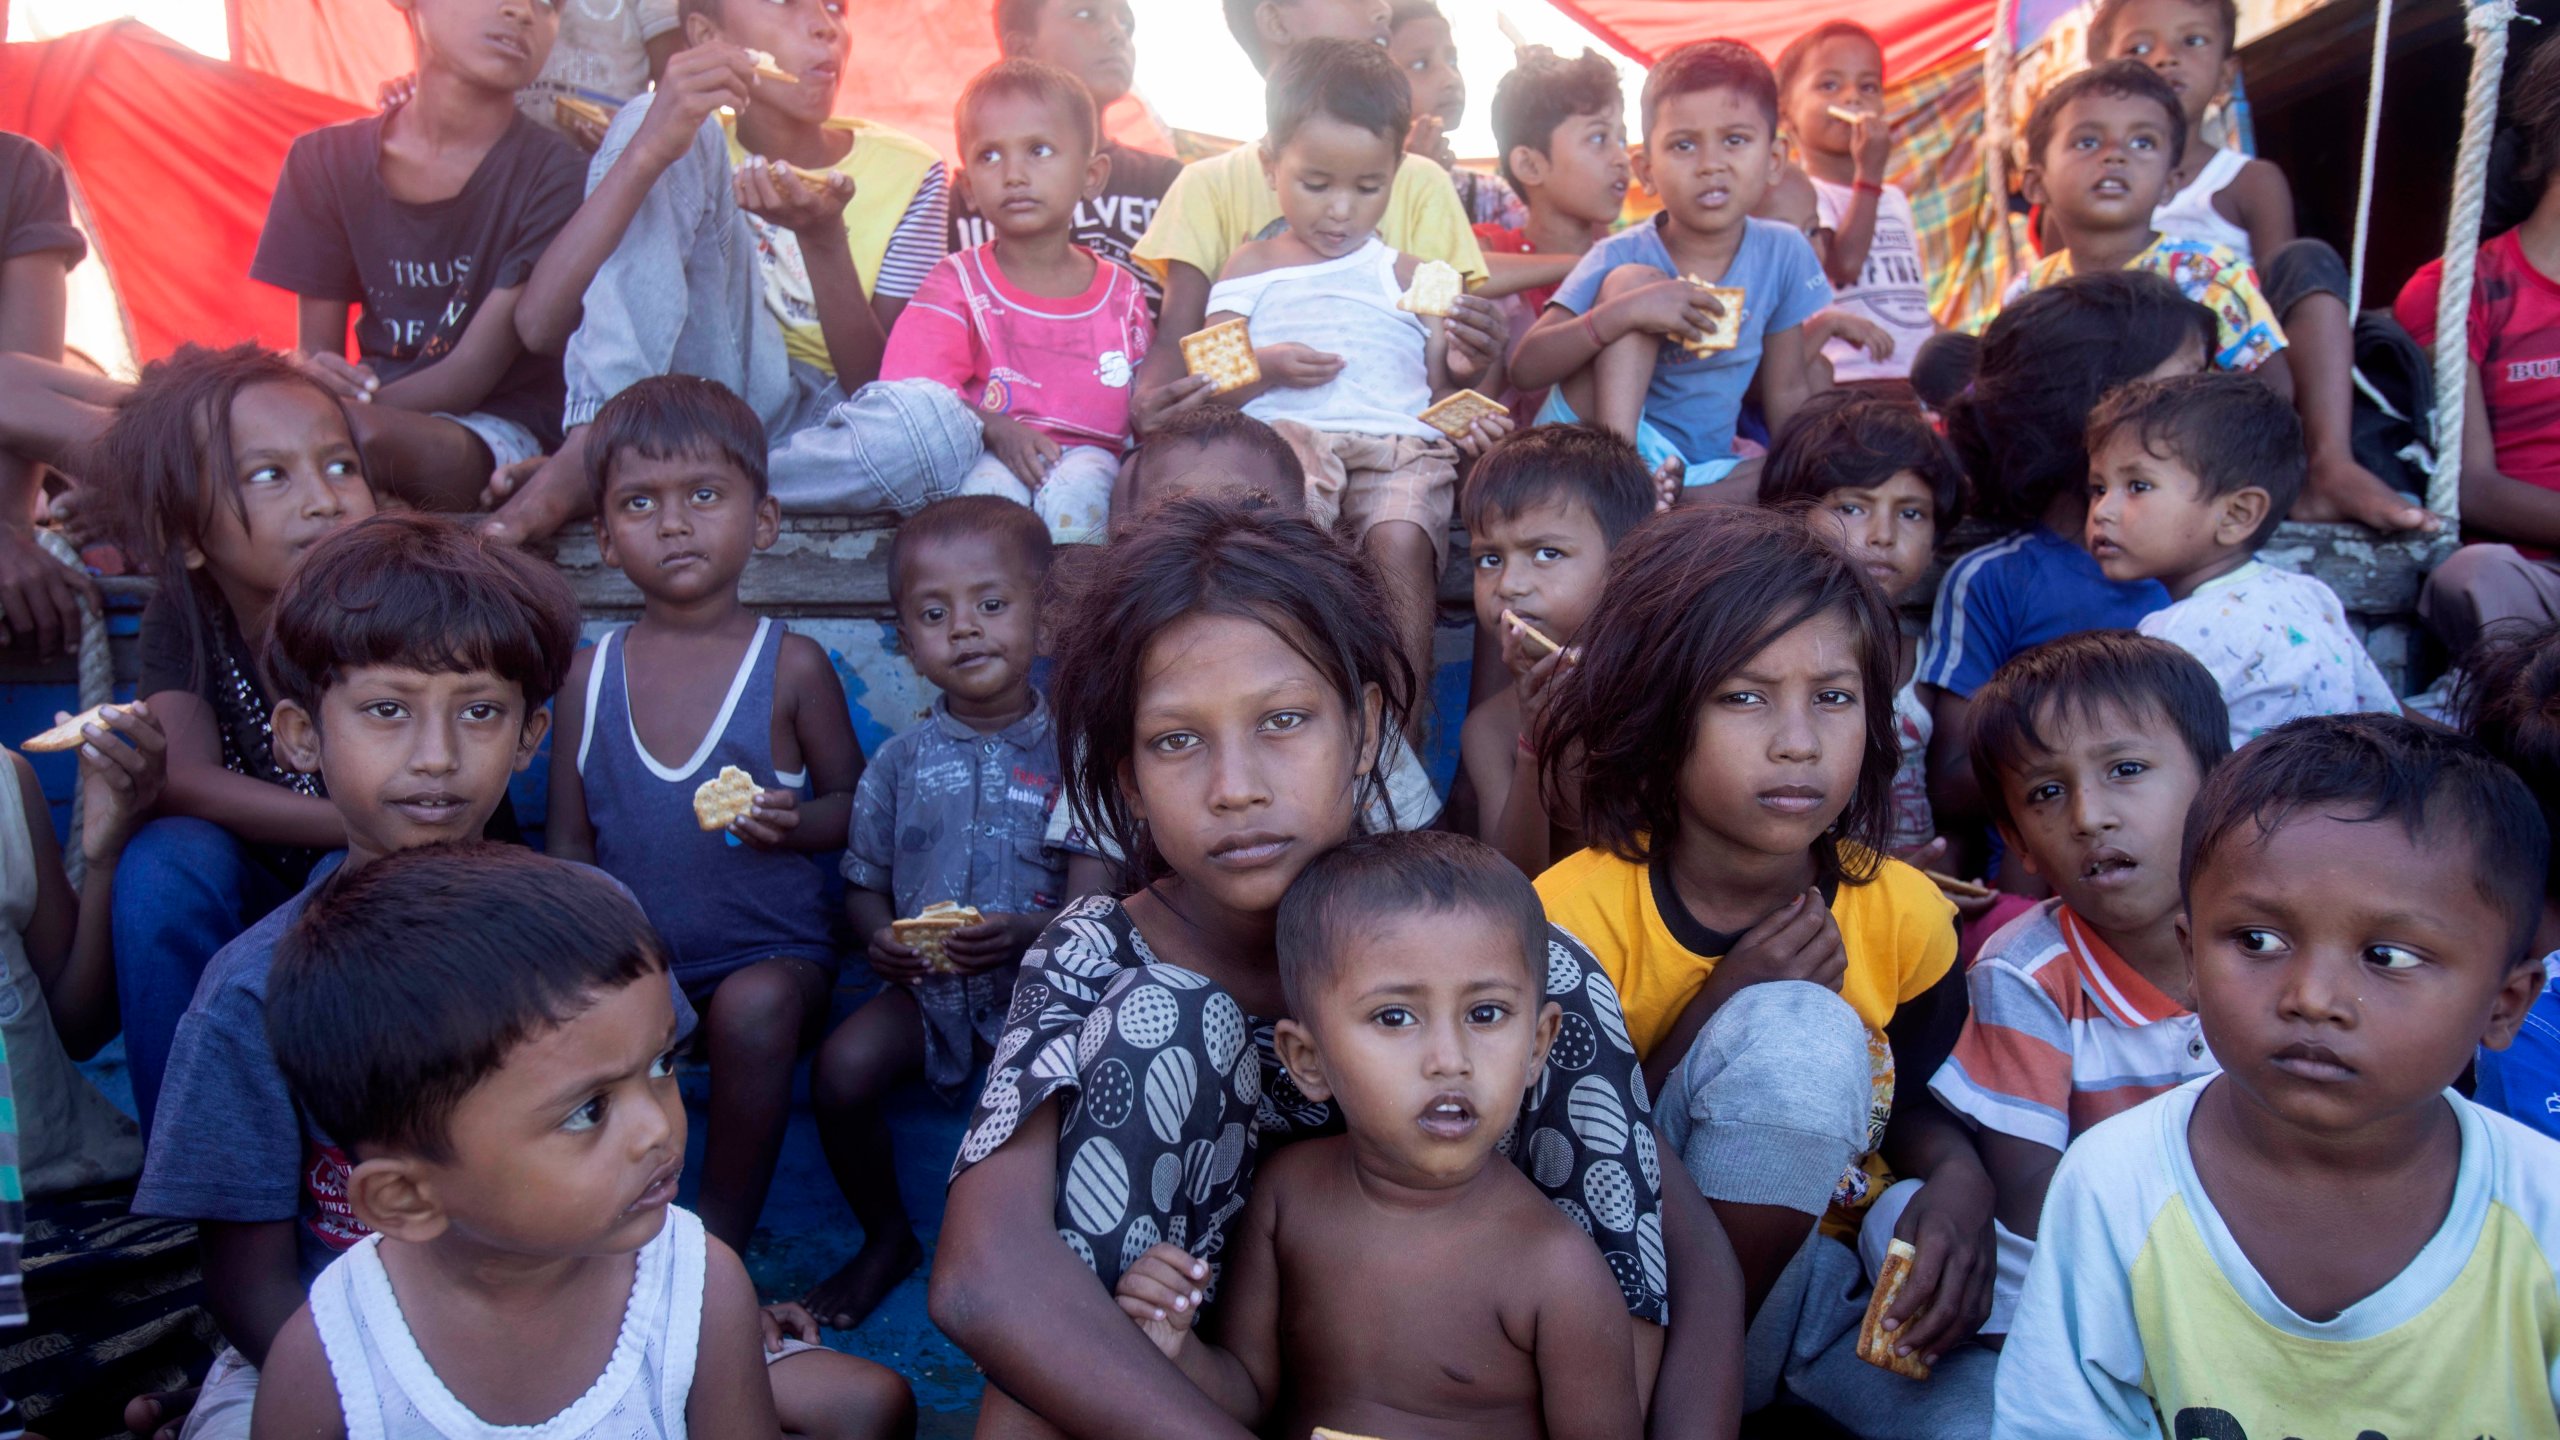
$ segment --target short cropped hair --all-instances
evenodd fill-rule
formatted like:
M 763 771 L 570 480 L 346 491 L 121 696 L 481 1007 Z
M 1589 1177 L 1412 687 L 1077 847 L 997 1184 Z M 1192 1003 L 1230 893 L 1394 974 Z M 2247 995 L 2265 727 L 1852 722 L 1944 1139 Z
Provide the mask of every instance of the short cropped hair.
M 1962 517 L 1966 486 L 1963 468 L 1950 444 L 1917 407 L 1907 401 L 1845 389 L 1821 392 L 1801 406 L 1780 430 L 1766 460 L 1758 500 L 1766 506 L 1817 499 L 1837 489 L 1870 489 L 1907 470 L 1917 476 L 1930 492 L 1935 526 L 1943 537 Z
M 2086 96 L 2149 99 L 2161 106 L 2165 114 L 2169 157 L 2174 166 L 2183 153 L 2188 135 L 2184 110 L 2173 87 L 2151 67 L 2133 59 L 2103 61 L 2073 74 L 2052 86 L 2034 105 L 2026 127 L 2027 163 L 2041 167 L 2065 106 Z
M 1549 926 L 1540 898 L 1526 876 L 1498 852 L 1472 837 L 1437 831 L 1390 831 L 1351 839 L 1311 861 L 1285 893 L 1275 919 L 1280 978 L 1292 1015 L 1309 1016 L 1321 987 L 1339 973 L 1347 948 L 1381 921 L 1402 916 L 1481 912 L 1515 930 L 1533 995 L 1543 1001 Z
M 1471 533 L 1490 515 L 1512 515 L 1557 501 L 1573 501 L 1587 508 L 1611 547 L 1654 512 L 1656 496 L 1651 474 L 1634 446 L 1614 433 L 1589 423 L 1537 425 L 1504 438 L 1480 459 L 1468 481 L 1463 498 L 1462 521 Z
M 1595 114 L 1623 117 L 1624 102 L 1618 72 L 1607 58 L 1588 48 L 1571 60 L 1544 50 L 1534 52 L 1498 81 L 1489 109 L 1500 173 L 1516 190 L 1521 182 L 1511 168 L 1509 157 L 1514 148 L 1527 147 L 1552 158 L 1550 147 L 1555 129 L 1572 117 Z
M 901 522 L 892 538 L 889 559 L 892 601 L 901 606 L 907 583 L 905 560 L 926 545 L 975 536 L 987 536 L 1002 541 L 1035 582 L 1046 575 L 1053 556 L 1053 543 L 1046 524 L 1025 504 L 997 495 L 964 495 L 936 502 Z
M 1315 118 L 1324 115 L 1388 140 L 1400 149 L 1411 123 L 1411 93 L 1403 74 L 1380 46 L 1364 41 L 1324 37 L 1293 45 L 1266 82 L 1267 145 L 1274 154 Z
M 1059 67 L 1027 57 L 1004 58 L 977 73 L 965 86 L 954 108 L 955 135 L 963 141 L 974 133 L 971 118 L 977 106 L 993 96 L 1015 96 L 1036 100 L 1063 116 L 1082 141 L 1089 156 L 1099 145 L 1100 127 L 1092 95 L 1080 79 Z
M 2560 626 L 2527 627 L 2511 625 L 2498 628 L 2462 660 L 2455 708 L 2467 730 L 2521 777 L 2536 797 L 2552 834 L 2560 837 Z M 2555 844 L 2552 865 L 2545 881 L 2545 896 L 2560 897 L 2560 844 Z
M 411 848 L 330 877 L 279 940 L 265 1010 L 268 1040 L 295 1096 L 328 1135 L 357 1153 L 402 1152 L 443 1164 L 454 1159 L 449 1126 L 455 1108 L 520 1046 L 585 1011 L 599 994 L 664 974 L 662 945 L 637 904 L 603 873 L 509 845 L 472 841 Z
M 2269 512 L 2247 543 L 2253 550 L 2263 545 L 2299 497 L 2307 471 L 2304 435 L 2293 406 L 2261 381 L 2244 373 L 2212 371 L 2132 382 L 2111 391 L 2090 416 L 2086 445 L 2092 459 L 2119 432 L 2130 431 L 2148 454 L 2172 461 L 2196 474 L 2203 499 L 2216 499 L 2256 485 L 2270 497 Z
M 2108 60 L 2116 24 L 2123 10 L 2132 0 L 2101 0 L 2088 23 L 2086 40 L 2087 58 L 2092 64 Z M 2220 22 L 2226 57 L 2237 47 L 2238 7 L 2235 0 L 2190 0 L 2196 8 L 2211 11 Z
M 1882 591 L 1843 547 L 1820 537 L 1799 518 L 1750 505 L 1678 506 L 1638 527 L 1613 551 L 1603 595 L 1575 641 L 1581 659 L 1555 681 L 1532 739 L 1540 758 L 1542 794 L 1563 799 L 1568 776 L 1575 779 L 1588 844 L 1639 865 L 1672 851 L 1681 828 L 1679 773 L 1713 689 L 1779 637 L 1807 622 L 1842 616 L 1853 634 L 1864 710 L 1863 755 L 1855 787 L 1834 828 L 1814 846 L 1822 873 L 1862 884 L 1874 877 L 1889 829 L 1891 783 L 1901 754 L 1892 711 L 1900 631 Z
M 555 696 L 574 658 L 579 634 L 578 603 L 556 568 L 513 547 L 496 545 L 449 519 L 417 513 L 390 513 L 372 517 L 323 538 L 296 566 L 275 601 L 262 659 L 275 697 L 317 714 L 322 696 L 350 670 L 389 666 L 433 673 L 491 672 L 520 688 L 530 714 Z
M 2546 39 L 2535 43 L 2521 70 L 2507 85 L 2507 109 L 2521 144 L 2519 179 L 2531 185 L 2536 199 L 2553 171 L 2560 168 L 2560 45 Z
M 1141 510 L 1149 503 L 1145 486 L 1151 457 L 1184 445 L 1202 448 L 1228 445 L 1248 452 L 1266 465 L 1273 485 L 1262 487 L 1274 502 L 1293 511 L 1303 510 L 1306 476 L 1303 462 L 1291 445 L 1271 425 L 1233 406 L 1199 405 L 1175 413 L 1157 424 L 1137 449 L 1129 483 L 1133 508 Z
M 2550 861 L 2551 834 L 2532 791 L 2478 739 L 2425 725 L 2398 714 L 2360 713 L 2296 719 L 2250 742 L 2208 778 L 2188 812 L 2180 874 L 2182 899 L 2191 900 L 2193 878 L 2246 829 L 2264 837 L 2303 813 L 2334 813 L 2356 822 L 2396 821 L 2413 840 L 2470 844 L 2477 893 L 2508 916 L 2507 950 L 2516 963 L 2532 963 L 2531 939 L 2541 914 Z
M 2210 774 L 2231 752 L 2227 709 L 2214 676 L 2186 650 L 2170 642 L 2127 630 L 2083 631 L 2034 646 L 2012 657 L 1973 695 L 1968 712 L 1971 762 L 1986 811 L 1997 826 L 2014 827 L 2002 777 L 2055 749 L 2043 730 L 2065 717 L 2093 718 L 2110 709 L 2137 723 L 2156 713 L 2194 758 L 2200 775 Z
M 749 479 L 758 500 L 768 494 L 767 433 L 753 408 L 719 381 L 681 374 L 644 377 L 604 402 L 587 432 L 584 460 L 591 495 L 600 512 L 614 464 L 627 453 L 654 460 L 694 456 L 721 460 Z
M 1782 94 L 1790 88 L 1815 49 L 1825 42 L 1837 38 L 1855 38 L 1863 40 L 1876 49 L 1881 58 L 1883 51 L 1882 43 L 1871 29 L 1853 20 L 1837 19 L 1824 22 L 1800 34 L 1781 50 L 1774 67 L 1778 89 Z
M 1731 39 L 1708 39 L 1681 45 L 1663 57 L 1650 69 L 1641 93 L 1640 107 L 1647 140 L 1651 139 L 1659 106 L 1669 99 L 1686 94 L 1719 89 L 1733 89 L 1756 104 L 1774 134 L 1778 121 L 1778 87 L 1776 77 L 1765 59 L 1747 43 Z

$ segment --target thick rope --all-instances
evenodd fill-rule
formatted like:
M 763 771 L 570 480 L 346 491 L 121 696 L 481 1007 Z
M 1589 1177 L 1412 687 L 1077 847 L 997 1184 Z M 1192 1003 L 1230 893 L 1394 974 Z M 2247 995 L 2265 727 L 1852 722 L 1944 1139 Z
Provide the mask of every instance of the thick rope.
M 107 702 L 113 697 L 113 666 L 106 622 L 101 605 L 84 595 L 78 651 L 78 695 L 75 713 Z M 85 861 L 82 844 L 83 808 L 81 793 L 85 786 L 76 789 L 65 844 L 65 867 L 75 888 L 84 879 Z M 35 533 L 38 544 L 54 558 L 78 571 L 83 561 L 70 543 L 54 530 L 38 526 Z
M 2004 293 L 2019 268 L 2009 216 L 2008 166 L 2013 140 L 2010 92 L 2015 44 L 2016 0 L 1998 0 L 1984 62 L 1983 172 L 1986 193 L 1978 214 L 1990 228 L 1993 283 L 1989 292 L 1995 301 Z
M 2507 47 L 2507 27 L 2518 17 L 2514 0 L 2472 0 L 2465 20 L 2473 55 L 2444 250 L 2433 361 L 2437 388 L 2433 432 L 2437 460 L 2427 496 L 2430 509 L 2458 523 L 2459 487 L 2468 378 L 2468 319 L 2486 185 L 2486 172 L 2497 113 Z
M 2348 300 L 2351 313 L 2361 306 L 2369 227 L 2375 180 L 2379 125 L 2384 98 L 2387 61 L 2395 0 L 2377 0 L 2365 116 L 2358 198 L 2352 235 Z

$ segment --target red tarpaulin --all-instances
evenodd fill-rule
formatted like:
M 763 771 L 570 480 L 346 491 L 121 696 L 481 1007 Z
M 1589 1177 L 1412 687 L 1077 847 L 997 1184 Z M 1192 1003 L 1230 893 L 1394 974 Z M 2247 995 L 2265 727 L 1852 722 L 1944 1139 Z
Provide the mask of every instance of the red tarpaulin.
M 248 267 L 288 145 L 303 131 L 351 118 L 353 106 L 266 74 L 208 59 L 130 21 L 100 26 L 52 41 L 0 46 L 0 128 L 25 134 L 61 157 L 86 208 L 99 253 L 130 314 L 137 360 L 156 358 L 187 339 L 219 344 L 251 337 L 281 348 L 295 344 L 293 297 L 247 279 Z
M 1864 24 L 1883 41 L 1888 76 L 1912 76 L 1982 41 L 1990 32 L 1996 6 L 1989 0 L 1765 0 L 1547 0 L 1554 8 L 1571 16 L 1607 42 L 1639 61 L 1647 62 L 1682 42 L 1711 37 L 1742 39 L 1773 60 L 1791 39 L 1824 22 L 1845 19 Z

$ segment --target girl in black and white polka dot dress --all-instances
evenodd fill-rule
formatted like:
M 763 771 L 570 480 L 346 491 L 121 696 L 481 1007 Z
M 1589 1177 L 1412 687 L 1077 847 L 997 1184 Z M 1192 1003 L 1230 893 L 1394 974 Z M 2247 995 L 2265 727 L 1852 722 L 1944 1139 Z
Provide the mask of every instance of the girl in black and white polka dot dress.
M 1110 1286 L 1159 1240 L 1198 1256 L 1213 1325 L 1216 1270 L 1264 1149 L 1342 1129 L 1332 1105 L 1303 1096 L 1273 1054 L 1273 1024 L 1286 1014 L 1274 952 L 1274 916 L 1287 885 L 1313 858 L 1354 834 L 1384 737 L 1403 722 L 1411 682 L 1374 575 L 1348 548 L 1306 522 L 1261 505 L 1188 497 L 1167 504 L 1113 543 L 1064 613 L 1053 696 L 1080 822 L 1115 836 L 1133 859 L 1132 894 L 1073 903 L 1025 956 L 1009 1017 L 955 1163 L 933 1291 L 934 1317 L 991 1375 L 988 1433 L 1043 1434 L 1024 1407 L 1069 1431 L 1127 1433 L 1140 1415 L 1183 1435 L 1241 1437 L 1247 1433 L 1184 1379 L 1114 1307 Z M 1665 1228 L 1664 1175 L 1641 1078 L 1612 986 L 1576 940 L 1554 930 L 1545 957 L 1545 992 L 1564 1012 L 1558 1035 L 1499 1150 L 1600 1247 L 1649 1354 L 1669 1313 L 1672 1266 L 1703 1250 L 1700 1272 L 1730 1266 L 1711 1219 Z M 1714 1384 L 1710 1366 L 1664 1367 L 1664 1388 Z M 1682 1289 L 1707 1311 L 1738 1310 L 1738 1296 Z M 1706 1215 L 1687 1191 L 1679 1214 Z

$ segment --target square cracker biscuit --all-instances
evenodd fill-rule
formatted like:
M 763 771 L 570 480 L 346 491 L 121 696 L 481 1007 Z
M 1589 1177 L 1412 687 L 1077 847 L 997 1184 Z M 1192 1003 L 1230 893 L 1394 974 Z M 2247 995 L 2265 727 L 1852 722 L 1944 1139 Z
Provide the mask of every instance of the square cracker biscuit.
M 1239 317 L 1183 337 L 1179 343 L 1188 372 L 1212 379 L 1216 393 L 1224 393 L 1253 383 L 1262 377 L 1253 352 L 1246 320 Z
M 1691 274 L 1684 278 L 1713 296 L 1723 308 L 1723 314 L 1713 329 L 1694 341 L 1685 339 L 1679 342 L 1694 355 L 1700 357 L 1737 348 L 1746 292 L 1742 288 L 1712 285 Z
M 1418 418 L 1454 440 L 1464 435 L 1477 420 L 1490 416 L 1509 415 L 1508 408 L 1471 389 L 1461 389 L 1425 409 Z
M 944 950 L 944 943 L 953 932 L 983 922 L 982 913 L 975 908 L 944 900 L 928 906 L 920 915 L 892 921 L 893 932 L 899 941 L 918 951 L 931 971 L 940 974 L 950 973 L 953 968 Z

